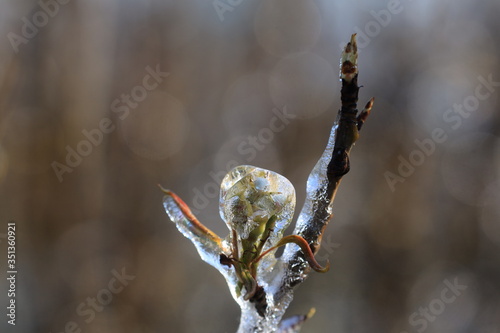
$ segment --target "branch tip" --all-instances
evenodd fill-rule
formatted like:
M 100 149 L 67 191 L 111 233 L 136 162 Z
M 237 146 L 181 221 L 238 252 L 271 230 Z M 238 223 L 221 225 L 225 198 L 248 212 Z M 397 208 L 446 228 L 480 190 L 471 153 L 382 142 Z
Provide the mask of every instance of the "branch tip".
M 357 118 L 357 125 L 358 131 L 361 130 L 362 127 L 364 123 L 370 114 L 374 103 L 374 97 L 372 97 L 365 106 L 364 108 Z
M 358 54 L 357 49 L 356 34 L 352 34 L 350 41 L 345 47 L 342 53 L 340 64 L 340 79 L 345 80 L 349 83 L 358 73 L 357 64 L 357 60 Z
M 306 319 L 310 319 L 311 318 L 315 315 L 316 310 L 313 306 L 306 315 Z
M 159 185 L 160 189 L 165 193 L 165 200 L 172 200 L 176 207 L 182 212 L 182 216 L 188 221 L 185 225 L 192 233 L 199 237 L 204 237 L 209 239 L 220 247 L 222 241 L 219 236 L 209 229 L 198 220 L 189 207 L 180 197 L 171 191 L 167 189 L 165 189 Z M 177 224 L 179 222 L 174 220 L 172 221 Z M 167 209 L 167 206 L 164 207 Z
M 172 193 L 170 190 L 163 188 L 161 184 L 158 183 L 157 185 L 164 194 L 169 195 Z

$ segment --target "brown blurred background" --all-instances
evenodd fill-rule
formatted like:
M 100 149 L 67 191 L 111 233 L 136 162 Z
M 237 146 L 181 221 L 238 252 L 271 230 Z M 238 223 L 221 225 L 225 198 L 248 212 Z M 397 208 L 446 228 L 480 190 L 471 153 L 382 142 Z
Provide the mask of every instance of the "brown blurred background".
M 279 172 L 295 184 L 299 209 L 304 198 L 306 178 L 323 150 L 339 105 L 338 65 L 342 44 L 358 31 L 361 105 L 374 95 L 376 104 L 351 155 L 351 171 L 344 179 L 335 202 L 335 217 L 326 231 L 318 258 L 331 261 L 332 269 L 326 274 L 313 273 L 297 290 L 288 314 L 304 313 L 316 306 L 316 316 L 307 323 L 302 332 L 449 332 L 500 333 L 500 127 L 499 104 L 500 80 L 500 4 L 497 0 L 395 1 L 268 0 L 264 1 L 132 0 L 46 0 L 38 1 L 2 1 L 0 8 L 0 137 L 0 305 L 7 307 L 6 256 L 7 222 L 17 222 L 17 326 L 8 325 L 2 312 L 1 332 L 65 332 L 65 327 L 90 332 L 235 332 L 240 313 L 219 273 L 200 260 L 193 246 L 176 229 L 163 211 L 158 183 L 175 191 L 194 209 L 202 222 L 222 236 L 228 232 L 218 213 L 218 190 L 220 179 L 233 164 L 251 164 Z M 294 117 L 272 120 L 284 111 Z M 453 294 L 448 284 L 464 286 Z M 129 280 L 115 280 L 124 271 Z

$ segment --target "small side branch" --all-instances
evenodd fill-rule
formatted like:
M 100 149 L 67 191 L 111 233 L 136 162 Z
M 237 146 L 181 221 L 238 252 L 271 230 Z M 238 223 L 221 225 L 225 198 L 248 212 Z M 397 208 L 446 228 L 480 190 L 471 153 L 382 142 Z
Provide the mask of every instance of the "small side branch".
M 164 207 L 170 218 L 174 222 L 181 233 L 191 240 L 198 250 L 203 260 L 220 270 L 222 268 L 214 258 L 219 258 L 221 253 L 224 253 L 223 248 L 222 239 L 209 229 L 199 222 L 185 202 L 174 193 L 159 186 L 165 195 L 163 201 Z

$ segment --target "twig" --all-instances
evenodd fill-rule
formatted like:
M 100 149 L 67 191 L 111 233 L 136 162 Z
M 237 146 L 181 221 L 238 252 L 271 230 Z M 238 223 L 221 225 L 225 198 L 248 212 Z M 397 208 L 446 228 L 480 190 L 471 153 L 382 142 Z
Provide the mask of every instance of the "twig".
M 357 106 L 359 87 L 357 83 L 358 76 L 356 39 L 354 34 L 342 53 L 340 77 L 342 81 L 341 99 L 342 105 L 330 135 L 327 147 L 308 178 L 306 199 L 293 234 L 283 238 L 283 231 L 290 222 L 295 203 L 295 191 L 287 179 L 270 171 L 250 166 L 241 166 L 234 169 L 223 180 L 221 195 L 224 218 L 230 229 L 229 235 L 223 240 L 199 222 L 184 202 L 170 190 L 161 189 L 165 192 L 164 206 L 171 219 L 182 233 L 193 242 L 203 260 L 217 268 L 226 279 L 232 294 L 242 310 L 239 332 L 298 332 L 303 322 L 314 313 L 303 316 L 296 316 L 283 322 L 282 326 L 278 329 L 282 317 L 292 298 L 294 287 L 304 281 L 312 268 L 323 273 L 328 269 L 328 264 L 324 267 L 314 259 L 314 255 L 319 249 L 323 233 L 332 215 L 332 203 L 341 180 L 350 170 L 349 153 L 359 136 L 359 131 L 369 115 L 373 105 L 373 97 L 366 105 L 362 112 L 358 114 Z M 275 248 L 286 245 L 283 255 L 278 259 L 274 257 Z M 274 192 L 270 189 L 271 183 L 275 188 Z M 276 186 L 283 187 L 276 192 Z

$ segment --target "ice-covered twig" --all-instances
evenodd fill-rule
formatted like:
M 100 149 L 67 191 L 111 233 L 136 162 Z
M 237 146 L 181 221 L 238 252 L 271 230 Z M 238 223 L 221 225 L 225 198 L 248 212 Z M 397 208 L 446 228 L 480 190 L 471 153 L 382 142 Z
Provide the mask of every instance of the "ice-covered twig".
M 184 234 L 187 238 L 191 239 L 196 246 L 201 248 L 205 252 L 213 252 L 218 256 L 222 250 L 222 240 L 214 233 L 198 221 L 185 202 L 174 193 L 169 190 L 163 189 L 160 185 L 160 189 L 165 193 L 164 203 L 164 207 L 171 220 L 175 222 L 180 232 Z
M 318 251 L 323 233 L 332 215 L 332 203 L 341 180 L 349 170 L 349 152 L 359 136 L 359 131 L 370 113 L 373 103 L 373 97 L 366 105 L 363 111 L 358 115 L 357 104 L 359 87 L 357 83 L 358 76 L 356 39 L 354 34 L 342 53 L 340 68 L 340 78 L 342 82 L 341 99 L 342 105 L 330 134 L 327 147 L 308 178 L 305 202 L 292 235 L 283 237 L 284 231 L 291 221 L 295 206 L 295 191 L 291 183 L 284 177 L 274 172 L 251 166 L 238 166 L 225 176 L 221 186 L 220 212 L 230 231 L 227 237 L 222 239 L 199 222 L 184 202 L 171 191 L 162 189 L 165 193 L 164 206 L 171 220 L 176 223 L 177 227 L 196 247 L 202 259 L 219 270 L 225 278 L 233 296 L 242 309 L 239 333 L 262 332 L 298 332 L 303 322 L 312 315 L 296 316 L 280 322 L 284 313 L 292 299 L 294 287 L 304 281 L 312 268 L 320 272 L 328 271 L 328 264 L 324 267 L 314 259 L 314 254 Z M 283 255 L 279 259 L 274 256 L 276 248 L 286 245 Z

